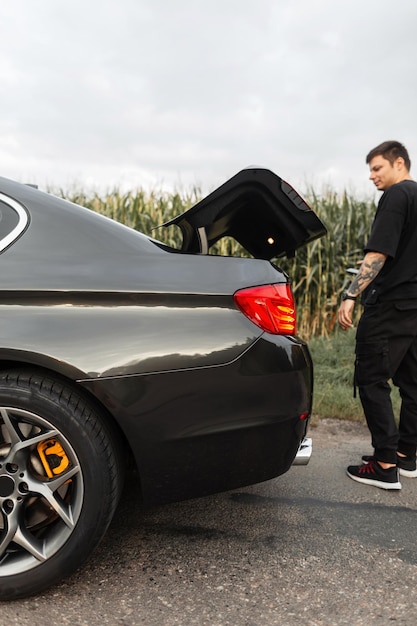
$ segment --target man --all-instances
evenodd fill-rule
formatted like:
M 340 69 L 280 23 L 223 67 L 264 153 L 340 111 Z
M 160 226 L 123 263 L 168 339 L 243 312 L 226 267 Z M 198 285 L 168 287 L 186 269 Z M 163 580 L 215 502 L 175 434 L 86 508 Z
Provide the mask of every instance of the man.
M 344 331 L 352 326 L 352 314 L 356 299 L 360 294 L 364 308 L 356 333 L 355 385 L 358 389 L 366 419 L 371 434 L 374 455 L 362 457 L 363 465 L 347 467 L 348 476 L 358 482 L 386 489 L 401 490 L 400 476 L 417 477 L 416 459 L 417 439 L 417 183 L 410 178 L 410 160 L 406 148 L 398 141 L 386 141 L 372 150 L 365 159 L 370 168 L 370 179 L 383 194 L 380 199 L 359 272 L 343 296 L 338 315 L 339 324 Z M 399 389 L 402 400 L 399 425 L 397 429 L 390 398 L 390 378 Z

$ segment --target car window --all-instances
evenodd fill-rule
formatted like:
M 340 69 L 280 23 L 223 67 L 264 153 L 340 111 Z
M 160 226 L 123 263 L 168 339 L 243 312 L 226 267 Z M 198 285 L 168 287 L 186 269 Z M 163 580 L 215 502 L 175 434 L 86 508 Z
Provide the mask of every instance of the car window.
M 0 194 L 0 253 L 10 245 L 20 236 L 27 226 L 28 220 L 28 216 L 25 209 L 19 203 L 3 194 Z

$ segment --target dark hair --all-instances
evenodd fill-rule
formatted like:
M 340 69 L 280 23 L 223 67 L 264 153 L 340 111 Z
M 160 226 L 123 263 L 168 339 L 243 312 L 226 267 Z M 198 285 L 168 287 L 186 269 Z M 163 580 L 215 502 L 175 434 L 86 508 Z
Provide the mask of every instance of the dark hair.
M 387 160 L 393 165 L 394 161 L 399 157 L 403 158 L 406 169 L 410 171 L 411 162 L 407 151 L 403 144 L 397 141 L 385 141 L 373 149 L 369 152 L 366 158 L 366 163 L 369 164 L 372 159 L 377 156 L 381 156 Z

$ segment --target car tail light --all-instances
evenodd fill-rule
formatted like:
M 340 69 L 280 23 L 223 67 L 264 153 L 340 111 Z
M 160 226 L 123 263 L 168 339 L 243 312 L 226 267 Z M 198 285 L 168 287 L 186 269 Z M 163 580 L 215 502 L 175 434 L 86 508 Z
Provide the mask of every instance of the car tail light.
M 296 331 L 296 314 L 294 300 L 290 285 L 282 283 L 253 287 L 237 291 L 234 295 L 235 302 L 242 312 L 253 322 L 265 331 L 274 334 L 295 335 Z

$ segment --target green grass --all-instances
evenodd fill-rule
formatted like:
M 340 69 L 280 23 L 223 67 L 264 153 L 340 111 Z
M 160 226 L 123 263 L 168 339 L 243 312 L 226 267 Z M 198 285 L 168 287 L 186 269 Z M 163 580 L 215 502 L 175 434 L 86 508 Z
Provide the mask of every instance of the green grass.
M 359 397 L 353 398 L 353 384 L 355 337 L 355 330 L 345 332 L 336 330 L 330 337 L 314 337 L 309 342 L 309 347 L 312 355 L 314 366 L 314 386 L 313 421 L 322 418 L 334 418 L 365 423 L 362 409 Z M 391 395 L 395 412 L 398 417 L 400 401 L 398 389 L 393 387 Z

